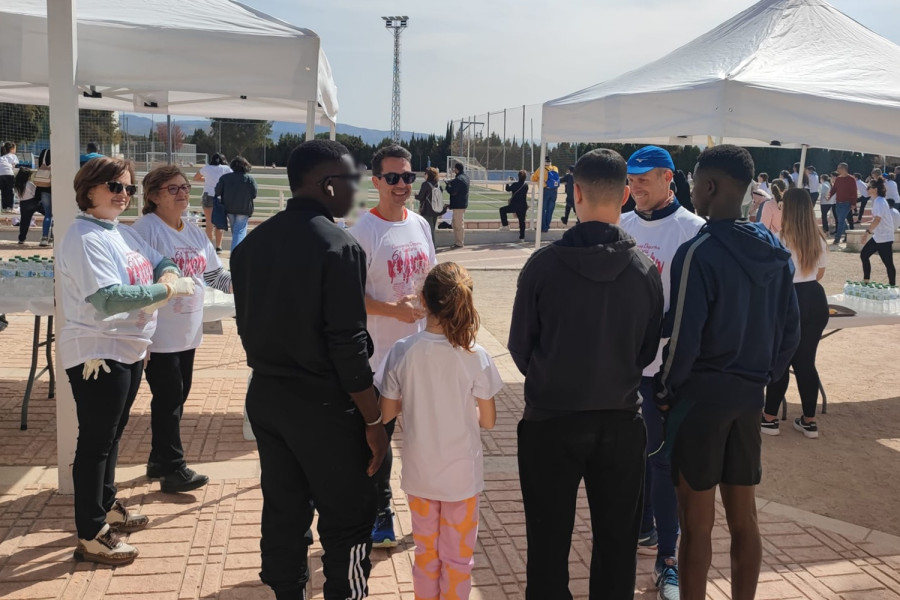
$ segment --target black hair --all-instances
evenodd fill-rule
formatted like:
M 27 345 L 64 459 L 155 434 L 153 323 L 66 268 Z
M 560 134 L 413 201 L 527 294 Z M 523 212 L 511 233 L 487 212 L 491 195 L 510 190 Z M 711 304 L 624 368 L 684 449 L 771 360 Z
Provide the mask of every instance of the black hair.
M 573 165 L 569 165 L 568 169 L 570 172 L 574 172 L 575 166 Z
M 574 180 L 583 188 L 589 187 L 600 188 L 605 192 L 617 192 L 620 196 L 615 199 L 620 200 L 624 190 L 627 178 L 627 163 L 620 154 L 612 150 L 600 148 L 584 154 L 577 162 L 574 171 Z
M 866 187 L 876 189 L 879 196 L 884 197 L 886 196 L 886 189 L 885 180 L 882 178 L 878 178 L 871 181 Z
M 794 162 L 793 168 L 798 170 L 799 171 L 800 164 L 801 163 L 797 162 L 795 164 Z
M 751 155 L 746 149 L 734 145 L 726 144 L 708 148 L 701 153 L 698 159 L 698 168 L 717 170 L 724 172 L 736 181 L 745 186 L 750 184 L 754 178 L 755 166 Z
M 229 166 L 234 172 L 241 173 L 248 173 L 252 168 L 249 162 L 242 156 L 238 155 L 231 162 Z
M 91 153 L 97 153 L 98 151 L 98 147 L 97 143 L 93 142 L 88 142 L 86 145 L 86 153 L 90 154 Z
M 343 156 L 350 154 L 349 150 L 341 143 L 329 140 L 314 139 L 303 143 L 292 150 L 287 162 L 287 173 L 291 190 L 295 192 L 306 184 L 306 177 L 314 170 L 322 164 L 340 161 Z
M 393 145 L 385 146 L 379 149 L 374 155 L 372 161 L 372 172 L 374 176 L 382 176 L 382 161 L 386 158 L 395 158 L 404 159 L 411 163 L 412 157 L 411 153 L 400 145 L 394 144 Z
M 38 162 L 38 167 L 51 166 L 51 153 L 49 147 L 41 151 L 39 155 Z
M 222 153 L 217 152 L 211 157 L 210 164 L 214 166 L 223 165 L 228 163 L 226 156 Z
M 861 180 L 862 178 L 861 174 L 859 173 L 853 173 L 853 175 L 857 180 Z
M 20 198 L 24 195 L 27 185 L 31 177 L 33 172 L 31 169 L 24 167 L 20 167 L 14 178 L 14 188 Z
M 458 162 L 454 164 L 454 169 L 460 174 L 464 172 L 464 166 L 462 163 Z
M 8 154 L 16 144 L 8 141 L 3 143 L 0 147 L 0 156 Z

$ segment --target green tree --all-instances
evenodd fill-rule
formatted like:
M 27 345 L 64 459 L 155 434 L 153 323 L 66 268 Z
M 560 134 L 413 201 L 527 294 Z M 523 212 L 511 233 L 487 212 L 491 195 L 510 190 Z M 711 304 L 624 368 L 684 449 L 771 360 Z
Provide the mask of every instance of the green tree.
M 0 141 L 11 141 L 20 144 L 38 139 L 44 134 L 45 124 L 48 118 L 49 112 L 47 107 L 41 106 L 0 103 Z
M 230 158 L 239 155 L 246 157 L 251 163 L 261 164 L 265 153 L 267 162 L 271 162 L 264 150 L 268 145 L 268 138 L 272 132 L 272 122 L 241 119 L 212 118 L 211 127 L 211 137 L 220 143 L 219 150 Z
M 81 109 L 79 112 L 79 121 L 80 137 L 83 142 L 93 142 L 105 145 L 116 144 L 121 141 L 121 134 L 115 114 L 111 111 Z

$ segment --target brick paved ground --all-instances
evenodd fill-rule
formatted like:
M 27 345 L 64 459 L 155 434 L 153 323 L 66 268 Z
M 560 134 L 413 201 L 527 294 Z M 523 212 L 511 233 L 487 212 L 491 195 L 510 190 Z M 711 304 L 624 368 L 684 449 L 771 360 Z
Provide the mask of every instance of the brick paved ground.
M 27 368 L 31 318 L 13 315 L 0 345 L 0 598 L 89 600 L 102 597 L 143 600 L 205 598 L 274 598 L 258 581 L 258 552 L 261 499 L 254 443 L 243 440 L 241 411 L 247 373 L 232 320 L 224 323 L 222 335 L 208 335 L 197 359 L 194 389 L 186 407 L 183 428 L 189 462 L 213 476 L 210 486 L 190 494 L 164 495 L 141 475 L 149 448 L 149 396 L 145 385 L 141 390 L 122 444 L 119 475 L 121 497 L 152 518 L 151 527 L 128 537 L 143 553 L 132 566 L 115 569 L 75 563 L 70 556 L 74 545 L 72 498 L 55 494 L 55 403 L 47 398 L 46 379 L 35 389 L 27 432 L 18 430 L 18 415 Z M 900 538 L 760 500 L 760 519 L 764 537 L 764 562 L 758 599 L 900 599 Z M 482 497 L 480 537 L 476 554 L 473 599 L 523 598 L 525 535 L 515 458 L 515 426 L 523 406 L 522 380 L 501 344 L 486 330 L 480 340 L 495 357 L 506 385 L 498 398 L 498 427 L 484 434 L 486 489 Z M 373 599 L 412 599 L 411 568 L 412 549 L 409 512 L 402 496 L 394 499 L 401 545 L 395 551 L 374 550 L 370 589 Z M 591 545 L 588 507 L 583 494 L 579 500 L 570 564 L 574 597 L 586 599 Z M 713 600 L 728 598 L 730 571 L 727 531 L 720 506 L 713 542 L 714 558 L 708 597 Z M 652 558 L 640 557 L 637 598 L 655 598 L 651 580 Z M 321 598 L 321 548 L 316 544 L 312 551 L 316 597 Z M 443 253 L 441 258 L 481 262 L 491 258 L 474 253 Z M 507 265 L 523 260 L 510 248 Z M 395 437 L 395 448 L 402 449 L 402 431 Z

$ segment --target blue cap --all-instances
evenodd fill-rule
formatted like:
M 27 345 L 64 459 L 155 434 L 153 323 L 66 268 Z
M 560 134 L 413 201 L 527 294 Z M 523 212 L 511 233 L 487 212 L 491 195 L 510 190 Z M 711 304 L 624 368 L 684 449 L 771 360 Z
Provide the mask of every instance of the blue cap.
M 675 167 L 673 161 L 669 152 L 664 149 L 657 146 L 646 146 L 633 153 L 627 162 L 627 173 L 635 175 L 643 174 L 655 168 L 665 168 L 674 171 Z

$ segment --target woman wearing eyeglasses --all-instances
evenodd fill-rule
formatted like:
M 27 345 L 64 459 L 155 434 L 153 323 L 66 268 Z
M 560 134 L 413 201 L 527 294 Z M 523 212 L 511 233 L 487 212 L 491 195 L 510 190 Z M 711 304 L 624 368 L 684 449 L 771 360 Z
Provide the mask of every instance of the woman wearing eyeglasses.
M 149 361 L 146 366 L 146 378 L 152 394 L 151 407 L 151 450 L 146 469 L 147 478 L 161 479 L 161 490 L 166 493 L 186 492 L 200 487 L 208 483 L 208 477 L 197 473 L 186 465 L 181 436 L 180 425 L 184 404 L 190 392 L 195 352 L 202 341 L 202 323 L 204 300 L 204 284 L 227 293 L 232 293 L 230 273 L 224 269 L 211 242 L 200 228 L 184 222 L 181 217 L 188 205 L 191 186 L 178 166 L 157 167 L 143 178 L 144 203 L 142 211 L 144 216 L 133 226 L 139 235 L 156 251 L 174 261 L 183 275 L 195 281 L 195 293 L 189 297 L 177 298 L 159 310 L 157 327 L 152 339 Z
M 130 228 L 118 225 L 118 216 L 127 208 L 135 192 L 133 163 L 101 156 L 86 163 L 77 173 L 74 183 L 77 204 L 81 211 L 63 238 L 56 271 L 62 291 L 62 305 L 66 319 L 58 337 L 58 357 L 66 371 L 74 395 L 79 431 L 73 468 L 75 517 L 78 538 L 75 559 L 114 565 L 130 564 L 139 553 L 136 548 L 121 541 L 117 533 L 138 531 L 148 525 L 148 518 L 130 511 L 116 498 L 115 471 L 119 443 L 141 380 L 144 359 L 156 327 L 156 308 L 174 298 L 193 295 L 194 280 L 183 278 L 177 266 L 150 247 Z
M 230 166 L 233 172 L 221 176 L 215 188 L 216 196 L 220 198 L 227 212 L 232 235 L 231 252 L 245 237 L 249 219 L 253 213 L 254 207 L 253 200 L 257 197 L 258 190 L 256 182 L 249 174 L 251 167 L 250 163 L 240 155 L 231 160 Z

